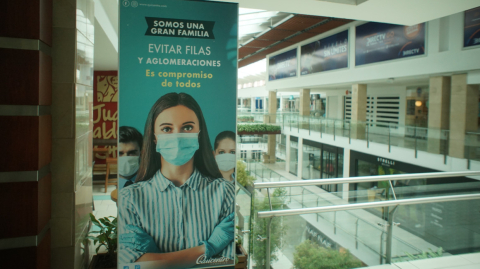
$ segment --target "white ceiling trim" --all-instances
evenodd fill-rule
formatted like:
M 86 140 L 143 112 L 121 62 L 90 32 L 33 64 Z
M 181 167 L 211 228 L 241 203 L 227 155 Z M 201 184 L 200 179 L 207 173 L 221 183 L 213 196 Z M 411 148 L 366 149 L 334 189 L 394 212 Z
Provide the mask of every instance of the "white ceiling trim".
M 118 51 L 118 36 L 102 4 L 99 0 L 94 0 L 95 6 L 95 17 L 102 28 L 106 34 L 112 45 L 115 49 L 117 53 Z
M 412 25 L 432 20 L 450 15 L 480 6 L 480 0 L 369 0 L 357 5 L 353 5 L 313 0 L 236 0 L 241 8 L 249 8 L 267 10 L 276 10 L 284 12 L 341 18 L 364 21 L 370 21 L 406 25 Z M 225 2 L 232 2 L 232 0 L 217 0 Z

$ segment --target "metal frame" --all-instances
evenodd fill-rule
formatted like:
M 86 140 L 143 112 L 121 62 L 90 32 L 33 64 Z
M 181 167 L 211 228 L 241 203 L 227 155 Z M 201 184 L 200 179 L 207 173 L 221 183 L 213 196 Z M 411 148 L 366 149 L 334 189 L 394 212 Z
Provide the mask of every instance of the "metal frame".
M 302 180 L 279 182 L 270 182 L 254 183 L 254 189 L 271 188 L 292 187 L 317 185 L 336 184 L 350 183 L 373 182 L 395 180 L 425 179 L 430 178 L 443 178 L 450 177 L 473 176 L 480 176 L 480 171 L 466 171 L 462 172 L 441 172 L 425 173 L 403 174 L 393 175 L 375 176 L 355 177 L 347 178 L 325 179 L 306 180 Z
M 257 213 L 258 218 L 264 218 L 286 216 L 290 216 L 306 214 L 319 213 L 353 210 L 372 208 L 383 207 L 394 207 L 400 205 L 408 205 L 429 203 L 444 202 L 471 200 L 480 199 L 480 194 L 466 194 L 464 195 L 454 195 L 434 197 L 422 198 L 407 199 L 383 201 L 377 202 L 373 202 L 350 204 L 337 205 L 318 207 L 313 208 L 291 209 L 271 211 L 262 211 Z
M 259 189 L 266 188 L 270 207 L 270 211 L 265 211 L 257 212 L 257 218 L 269 218 L 266 231 L 267 235 L 266 258 L 266 268 L 270 268 L 271 223 L 274 217 L 302 215 L 303 214 L 316 214 L 318 219 L 318 213 L 335 212 L 334 219 L 334 233 L 336 233 L 336 211 L 342 211 L 383 207 L 388 212 L 387 225 L 387 231 L 382 233 L 381 242 L 383 242 L 383 237 L 386 233 L 386 252 L 385 259 L 386 263 L 391 264 L 392 260 L 392 247 L 393 237 L 394 215 L 399 205 L 407 205 L 457 201 L 473 200 L 480 199 L 480 194 L 475 194 L 453 195 L 422 198 L 406 199 L 397 199 L 391 180 L 419 179 L 428 178 L 438 178 L 464 176 L 480 176 L 480 171 L 469 171 L 465 172 L 457 172 L 423 173 L 399 175 L 377 176 L 332 179 L 330 180 L 317 180 L 281 182 L 254 183 L 254 189 Z M 318 207 L 318 198 L 317 201 L 317 207 L 311 208 L 303 208 L 303 200 L 301 209 L 273 210 L 270 195 L 270 188 L 308 186 L 330 184 L 369 182 L 376 181 L 389 181 L 390 186 L 395 200 L 373 202 L 350 204 L 335 205 Z M 381 253 L 380 258 L 380 263 L 383 263 L 383 256 Z M 358 218 L 357 220 L 357 228 L 358 230 Z M 303 199 L 303 190 L 302 192 L 302 201 Z M 391 211 L 389 207 L 393 208 Z

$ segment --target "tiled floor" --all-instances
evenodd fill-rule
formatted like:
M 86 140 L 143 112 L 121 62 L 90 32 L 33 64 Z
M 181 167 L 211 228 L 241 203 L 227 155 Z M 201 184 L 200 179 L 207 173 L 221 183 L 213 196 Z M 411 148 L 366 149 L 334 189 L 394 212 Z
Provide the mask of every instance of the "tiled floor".
M 473 253 L 475 254 L 470 254 L 451 256 L 431 259 L 427 259 L 414 261 L 397 263 L 389 265 L 384 265 L 368 267 L 374 269 L 448 269 L 480 269 L 480 253 Z
M 108 186 L 107 193 L 104 192 L 104 185 L 93 185 L 93 194 L 95 210 L 94 209 L 93 213 L 97 219 L 108 216 L 112 216 L 117 217 L 117 206 L 115 202 L 111 200 L 110 193 L 117 187 L 112 185 Z

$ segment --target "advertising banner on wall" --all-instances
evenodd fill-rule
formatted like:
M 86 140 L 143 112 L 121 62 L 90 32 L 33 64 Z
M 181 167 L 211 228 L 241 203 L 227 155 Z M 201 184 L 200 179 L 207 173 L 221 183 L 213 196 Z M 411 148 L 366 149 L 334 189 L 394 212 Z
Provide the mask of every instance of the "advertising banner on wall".
M 269 80 L 270 81 L 284 78 L 293 77 L 297 76 L 297 48 L 292 50 L 288 51 L 275 56 L 269 58 L 268 66 Z
M 117 139 L 118 117 L 118 71 L 94 71 L 94 91 L 93 126 L 93 138 L 97 141 L 102 141 L 94 146 L 94 148 L 107 148 L 107 153 L 95 153 L 94 155 L 95 167 L 102 166 L 103 172 L 105 168 L 105 159 L 108 157 L 113 158 L 117 158 L 116 145 Z M 107 143 L 107 141 L 111 141 L 111 143 Z
M 476 46 L 480 45 L 480 7 L 478 7 L 473 9 L 465 11 L 464 22 L 464 47 L 467 47 Z
M 234 268 L 234 212 L 235 204 L 233 175 L 235 170 L 236 101 L 238 4 L 196 1 L 162 0 L 121 0 L 120 6 L 119 65 L 119 176 L 129 179 L 132 183 L 121 190 L 118 197 L 118 268 Z M 125 154 L 120 156 L 123 147 Z
M 301 75 L 305 75 L 319 72 L 344 68 L 348 67 L 348 30 L 311 43 L 310 43 L 301 47 Z
M 406 26 L 371 22 L 356 27 L 356 35 L 355 58 L 357 66 L 367 64 L 415 56 L 421 55 L 425 55 L 425 23 L 410 26 Z

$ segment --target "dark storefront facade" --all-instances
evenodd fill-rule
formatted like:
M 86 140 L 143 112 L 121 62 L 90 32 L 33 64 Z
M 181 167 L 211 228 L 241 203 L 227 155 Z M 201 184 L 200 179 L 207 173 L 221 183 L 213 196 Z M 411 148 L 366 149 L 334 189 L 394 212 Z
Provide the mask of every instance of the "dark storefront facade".
M 480 228 L 478 224 L 480 220 L 480 201 L 475 200 L 471 201 L 463 201 L 399 206 L 395 214 L 394 222 L 399 223 L 399 227 L 425 240 L 434 245 L 441 247 L 447 252 L 453 254 L 468 253 L 480 251 Z M 392 181 L 393 188 L 397 199 L 409 199 L 438 196 L 473 193 L 478 193 L 480 189 L 480 182 L 464 177 L 438 178 L 396 181 Z M 431 169 L 363 153 L 350 151 L 350 176 L 368 176 L 414 173 L 440 172 Z M 395 199 L 388 181 L 378 182 L 356 183 L 349 185 L 351 193 L 350 203 L 369 202 Z M 387 220 L 387 214 L 385 208 L 374 208 L 367 211 Z

